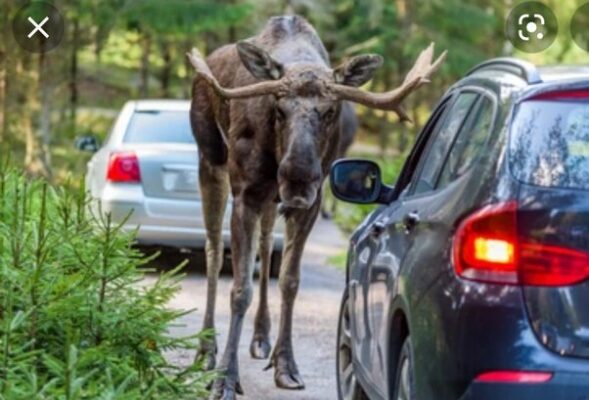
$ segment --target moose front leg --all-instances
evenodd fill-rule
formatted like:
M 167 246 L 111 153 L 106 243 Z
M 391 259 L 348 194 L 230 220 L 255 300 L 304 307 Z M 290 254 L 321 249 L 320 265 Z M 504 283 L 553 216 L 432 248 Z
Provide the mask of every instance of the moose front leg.
M 321 201 L 320 196 L 309 210 L 296 209 L 288 212 L 286 222 L 286 246 L 281 267 L 279 282 L 282 298 L 279 334 L 271 360 L 271 364 L 275 369 L 274 375 L 276 387 L 293 390 L 304 389 L 305 385 L 299 373 L 294 357 L 292 338 L 292 324 L 294 303 L 297 295 L 300 279 L 300 263 L 306 241 L 319 212 Z
M 268 358 L 271 349 L 270 336 L 271 322 L 268 304 L 268 285 L 270 276 L 271 262 L 273 247 L 273 229 L 276 218 L 276 205 L 269 205 L 263 212 L 260 225 L 260 236 L 259 255 L 261 264 L 259 286 L 260 286 L 259 303 L 254 323 L 254 332 L 250 347 L 250 353 L 253 359 L 264 359 Z
M 231 293 L 231 312 L 230 327 L 226 347 L 219 367 L 222 376 L 214 382 L 210 398 L 214 400 L 233 400 L 239 394 L 243 393 L 239 380 L 238 359 L 238 348 L 245 314 L 252 300 L 253 270 L 255 259 L 255 250 L 254 246 L 257 241 L 257 225 L 259 218 L 259 212 L 251 207 L 245 204 L 243 196 L 235 196 L 233 207 L 231 223 L 231 243 L 233 274 L 233 287 Z
M 213 166 L 202 156 L 199 162 L 199 176 L 206 231 L 206 242 L 205 246 L 207 279 L 207 298 L 203 324 L 203 331 L 209 331 L 214 335 L 215 323 L 215 312 L 218 277 L 223 264 L 224 248 L 222 233 L 222 226 L 229 189 L 228 172 L 226 166 Z M 196 362 L 202 364 L 206 370 L 214 370 L 217 346 L 215 336 L 208 339 L 204 339 L 201 344 L 196 356 Z

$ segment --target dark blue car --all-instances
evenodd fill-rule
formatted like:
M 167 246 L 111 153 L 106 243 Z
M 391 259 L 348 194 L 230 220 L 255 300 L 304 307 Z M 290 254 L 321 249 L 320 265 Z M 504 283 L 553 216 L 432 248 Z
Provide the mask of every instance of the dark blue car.
M 353 234 L 348 255 L 347 286 L 342 302 L 337 353 L 339 399 L 450 400 L 462 399 L 487 400 L 589 400 L 589 69 L 562 67 L 540 68 L 516 59 L 494 59 L 476 67 L 445 94 L 419 136 L 394 187 L 381 182 L 379 166 L 366 160 L 339 160 L 331 171 L 331 188 L 338 198 L 349 202 L 382 204 Z

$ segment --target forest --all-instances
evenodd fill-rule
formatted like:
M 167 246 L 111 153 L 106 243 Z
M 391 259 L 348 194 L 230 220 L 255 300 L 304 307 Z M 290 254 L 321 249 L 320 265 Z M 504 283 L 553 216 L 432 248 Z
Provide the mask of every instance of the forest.
M 410 98 L 408 106 L 414 124 L 406 126 L 398 124 L 395 115 L 358 108 L 362 127 L 357 141 L 368 144 L 380 154 L 405 154 L 432 107 L 444 90 L 476 64 L 491 57 L 516 55 L 539 64 L 576 63 L 587 62 L 587 53 L 572 42 L 568 24 L 573 13 L 582 4 L 580 0 L 550 0 L 545 3 L 556 13 L 560 26 L 558 38 L 548 50 L 535 54 L 519 53 L 505 38 L 505 18 L 517 2 L 506 0 L 344 0 L 323 1 L 301 0 L 57 0 L 52 2 L 66 20 L 64 36 L 59 46 L 50 52 L 39 54 L 28 52 L 16 44 L 11 29 L 11 20 L 23 2 L 7 0 L 0 7 L 0 142 L 4 153 L 9 153 L 14 163 L 23 166 L 30 175 L 42 175 L 57 183 L 69 176 L 81 176 L 87 156 L 73 151 L 72 142 L 77 135 L 90 134 L 105 138 L 117 111 L 126 100 L 138 98 L 188 98 L 193 74 L 183 54 L 194 45 L 207 54 L 221 45 L 254 35 L 270 16 L 295 13 L 305 16 L 317 29 L 335 65 L 347 57 L 362 53 L 379 53 L 386 61 L 368 89 L 379 91 L 394 87 L 402 78 L 419 51 L 433 40 L 440 49 L 449 49 L 448 60 L 432 84 Z

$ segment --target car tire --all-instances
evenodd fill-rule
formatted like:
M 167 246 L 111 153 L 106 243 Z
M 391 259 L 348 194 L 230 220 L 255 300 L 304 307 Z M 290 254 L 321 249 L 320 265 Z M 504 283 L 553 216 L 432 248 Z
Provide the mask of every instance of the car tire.
M 350 310 L 348 288 L 344 292 L 340 308 L 337 337 L 336 356 L 336 373 L 338 400 L 369 400 L 357 379 L 354 369 L 352 347 Z
M 404 342 L 400 352 L 397 364 L 395 380 L 393 400 L 416 400 L 416 395 L 413 362 L 413 350 L 410 336 L 408 336 Z
M 282 250 L 274 250 L 272 253 L 271 257 L 270 276 L 272 278 L 278 278 L 280 274 L 281 265 L 282 261 Z

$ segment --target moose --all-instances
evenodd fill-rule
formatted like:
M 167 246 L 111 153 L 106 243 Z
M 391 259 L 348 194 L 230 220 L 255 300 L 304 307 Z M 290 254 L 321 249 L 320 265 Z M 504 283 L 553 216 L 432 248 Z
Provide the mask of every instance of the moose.
M 292 338 L 293 308 L 299 285 L 301 258 L 306 240 L 320 210 L 322 182 L 336 156 L 342 128 L 340 114 L 346 101 L 374 108 L 396 112 L 403 122 L 409 119 L 401 104 L 408 95 L 427 82 L 444 59 L 445 52 L 433 62 L 433 44 L 421 53 L 401 85 L 396 89 L 383 93 L 371 93 L 358 88 L 370 80 L 383 61 L 381 56 L 372 54 L 356 56 L 336 68 L 331 68 L 328 54 L 313 26 L 300 16 L 272 17 L 256 37 L 218 48 L 205 59 L 195 48 L 187 55 L 196 72 L 193 84 L 190 116 L 193 133 L 199 147 L 199 175 L 206 230 L 207 299 L 203 329 L 213 329 L 218 278 L 223 259 L 222 220 L 230 189 L 233 199 L 231 222 L 231 248 L 233 279 L 230 326 L 226 346 L 219 365 L 222 375 L 212 384 L 211 399 L 231 400 L 243 393 L 238 370 L 238 346 L 245 314 L 253 298 L 252 282 L 256 252 L 261 260 L 260 298 L 250 350 L 252 357 L 260 359 L 269 358 L 277 387 L 287 389 L 304 389 L 304 384 L 295 361 Z M 278 336 L 271 355 L 270 322 L 267 297 L 273 224 L 279 212 L 285 217 L 286 239 L 280 273 L 281 313 Z M 215 368 L 216 340 L 202 342 L 197 358 L 209 368 Z

